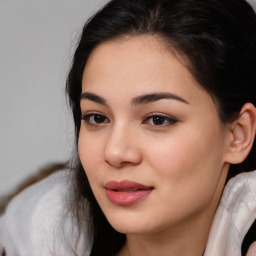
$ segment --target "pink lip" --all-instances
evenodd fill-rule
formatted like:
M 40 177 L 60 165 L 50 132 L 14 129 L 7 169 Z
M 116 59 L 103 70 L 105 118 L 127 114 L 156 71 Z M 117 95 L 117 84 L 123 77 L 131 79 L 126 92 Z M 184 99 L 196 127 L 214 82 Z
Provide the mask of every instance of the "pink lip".
M 120 205 L 129 205 L 137 203 L 139 201 L 145 197 L 152 192 L 153 188 L 153 187 L 143 185 L 132 181 L 125 180 L 120 182 L 115 181 L 111 181 L 107 182 L 105 186 L 106 192 L 108 198 L 113 204 Z M 127 191 L 127 190 L 131 190 L 132 191 Z

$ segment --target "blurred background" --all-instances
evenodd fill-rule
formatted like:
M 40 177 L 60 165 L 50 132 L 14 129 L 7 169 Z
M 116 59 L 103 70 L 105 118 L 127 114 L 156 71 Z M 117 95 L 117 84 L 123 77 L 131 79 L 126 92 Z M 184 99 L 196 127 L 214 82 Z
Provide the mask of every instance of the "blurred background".
M 28 177 L 37 173 L 39 169 L 51 164 L 67 162 L 73 149 L 73 126 L 71 117 L 65 97 L 65 81 L 78 36 L 84 23 L 90 15 L 94 13 L 107 0 L 4 0 L 0 0 L 0 197 L 11 192 Z

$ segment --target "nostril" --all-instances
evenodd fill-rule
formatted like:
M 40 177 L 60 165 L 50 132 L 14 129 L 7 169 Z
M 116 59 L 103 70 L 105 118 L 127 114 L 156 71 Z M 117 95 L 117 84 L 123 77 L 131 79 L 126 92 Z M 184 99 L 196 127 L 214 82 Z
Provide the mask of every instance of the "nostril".
M 126 161 L 116 162 L 105 160 L 105 161 L 108 165 L 113 166 L 116 168 L 120 168 L 132 166 L 136 165 L 137 164 L 132 162 Z
M 106 159 L 105 161 L 108 165 L 116 167 L 116 168 L 120 168 L 122 165 L 122 163 L 118 161 L 116 161 L 112 159 L 110 160 Z

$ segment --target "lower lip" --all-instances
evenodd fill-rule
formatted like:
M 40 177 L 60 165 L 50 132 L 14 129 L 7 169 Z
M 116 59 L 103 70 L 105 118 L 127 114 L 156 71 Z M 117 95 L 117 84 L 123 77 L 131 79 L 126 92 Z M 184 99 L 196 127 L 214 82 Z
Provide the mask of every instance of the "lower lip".
M 138 202 L 144 198 L 152 192 L 152 189 L 146 190 L 140 190 L 132 192 L 121 192 L 113 190 L 107 189 L 106 192 L 108 198 L 113 204 L 120 205 L 130 205 L 134 204 Z

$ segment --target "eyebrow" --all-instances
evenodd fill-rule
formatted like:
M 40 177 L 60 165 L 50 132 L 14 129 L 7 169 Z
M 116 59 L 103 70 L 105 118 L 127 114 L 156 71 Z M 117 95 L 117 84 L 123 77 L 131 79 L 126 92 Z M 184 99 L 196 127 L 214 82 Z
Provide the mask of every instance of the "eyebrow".
M 164 92 L 158 92 L 156 93 L 144 94 L 134 98 L 131 101 L 133 105 L 147 104 L 150 103 L 158 101 L 164 99 L 169 99 L 179 101 L 183 103 L 189 104 L 186 100 L 175 94 Z M 106 106 L 108 106 L 106 99 L 105 99 L 102 97 L 93 93 L 87 92 L 81 93 L 80 100 L 85 99 L 90 100 L 103 105 Z
M 105 100 L 104 98 L 93 93 L 87 92 L 84 93 L 82 93 L 80 97 L 80 100 L 85 99 L 87 99 L 95 102 L 106 106 L 107 104 L 106 98 Z
M 141 95 L 133 99 L 132 98 L 132 103 L 136 105 L 141 104 L 145 104 L 154 102 L 159 100 L 166 99 L 176 100 L 181 102 L 184 103 L 189 104 L 186 100 L 175 94 L 164 92 L 165 93 L 161 92 L 160 93 L 156 93 L 146 94 Z

